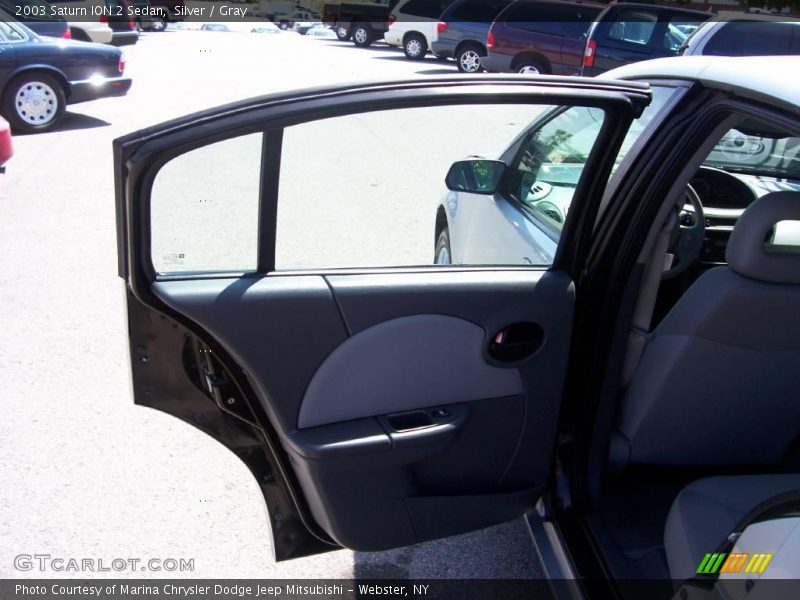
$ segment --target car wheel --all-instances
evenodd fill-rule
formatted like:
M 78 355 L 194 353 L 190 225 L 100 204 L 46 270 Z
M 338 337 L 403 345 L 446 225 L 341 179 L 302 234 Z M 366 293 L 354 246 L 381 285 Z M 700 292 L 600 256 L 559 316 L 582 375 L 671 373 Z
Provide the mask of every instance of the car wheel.
M 480 49 L 474 45 L 466 45 L 460 49 L 456 57 L 457 66 L 459 71 L 466 73 L 474 73 L 483 71 L 480 60 Z
M 334 29 L 338 39 L 342 41 L 345 41 L 349 39 L 351 34 L 349 28 L 344 26 L 338 26 Z
M 367 47 L 371 45 L 372 41 L 372 34 L 370 28 L 366 25 L 360 24 L 355 26 L 352 32 L 352 38 L 355 45 L 359 47 Z
M 416 33 L 412 33 L 407 36 L 404 42 L 403 49 L 406 57 L 412 60 L 420 60 L 424 58 L 428 50 L 427 42 L 423 36 Z
M 438 236 L 435 248 L 435 256 L 434 263 L 438 265 L 448 265 L 452 264 L 452 260 L 450 248 L 449 231 L 446 227 Z
M 60 82 L 51 76 L 40 73 L 32 73 L 18 77 L 7 86 L 3 101 L 3 112 L 15 130 L 23 132 L 39 132 L 48 130 L 57 124 L 63 116 L 66 108 L 66 100 L 64 90 Z
M 151 24 L 150 29 L 155 32 L 162 32 L 166 30 L 167 26 L 165 19 L 158 19 L 152 20 Z
M 279 28 L 283 30 L 287 30 L 289 26 L 290 25 L 286 22 L 280 22 L 278 26 L 279 26 Z
M 515 71 L 520 74 L 532 75 L 545 74 L 549 74 L 549 70 L 539 61 L 535 59 L 523 59 L 516 64 L 514 68 Z

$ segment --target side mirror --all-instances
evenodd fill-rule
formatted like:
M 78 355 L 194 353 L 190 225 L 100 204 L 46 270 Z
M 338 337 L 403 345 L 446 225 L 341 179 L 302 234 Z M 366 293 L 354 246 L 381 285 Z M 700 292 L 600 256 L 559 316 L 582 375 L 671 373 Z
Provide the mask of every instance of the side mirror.
M 445 181 L 447 188 L 452 191 L 492 195 L 496 192 L 507 168 L 506 164 L 500 161 L 484 159 L 474 159 L 454 162 L 448 171 Z

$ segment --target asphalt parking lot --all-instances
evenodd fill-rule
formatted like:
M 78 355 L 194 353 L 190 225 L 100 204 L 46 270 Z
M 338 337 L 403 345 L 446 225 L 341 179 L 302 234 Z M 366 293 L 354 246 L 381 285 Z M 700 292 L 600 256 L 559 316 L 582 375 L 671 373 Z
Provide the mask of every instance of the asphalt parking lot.
M 415 64 L 390 48 L 358 49 L 351 44 L 307 39 L 292 33 L 277 36 L 173 31 L 144 34 L 136 46 L 126 48 L 127 73 L 135 80 L 130 95 L 70 107 L 62 125 L 52 133 L 15 137 L 15 156 L 0 179 L 0 330 L 5 338 L 0 353 L 0 376 L 3 380 L 0 479 L 0 577 L 54 577 L 86 575 L 81 573 L 18 571 L 13 558 L 21 553 L 70 558 L 194 558 L 192 573 L 140 572 L 96 573 L 91 576 L 276 578 L 305 577 L 536 577 L 541 575 L 522 521 L 459 537 L 384 553 L 364 554 L 344 550 L 279 564 L 273 562 L 266 508 L 248 469 L 218 443 L 167 415 L 132 405 L 128 371 L 123 283 L 117 278 L 111 141 L 120 135 L 201 109 L 260 94 L 301 87 L 361 79 L 427 77 L 456 72 L 455 66 L 430 59 Z M 431 223 L 420 222 L 419 229 L 427 245 Z

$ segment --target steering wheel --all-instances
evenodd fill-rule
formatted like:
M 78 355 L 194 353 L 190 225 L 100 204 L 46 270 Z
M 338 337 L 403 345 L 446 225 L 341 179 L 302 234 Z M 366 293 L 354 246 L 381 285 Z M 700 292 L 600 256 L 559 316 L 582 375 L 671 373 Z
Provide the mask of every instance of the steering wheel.
M 671 237 L 668 251 L 674 256 L 673 266 L 662 273 L 661 280 L 674 278 L 687 270 L 698 259 L 705 236 L 705 219 L 703 206 L 699 196 L 691 184 L 686 185 L 684 202 L 680 209 L 679 220 L 679 225 L 674 231 Z M 686 210 L 687 205 L 691 205 L 692 211 Z

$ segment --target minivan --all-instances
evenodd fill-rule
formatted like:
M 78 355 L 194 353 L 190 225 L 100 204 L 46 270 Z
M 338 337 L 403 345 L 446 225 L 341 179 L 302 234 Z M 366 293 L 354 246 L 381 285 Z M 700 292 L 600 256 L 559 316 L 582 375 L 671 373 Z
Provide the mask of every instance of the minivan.
M 486 43 L 488 55 L 480 61 L 486 70 L 492 72 L 513 72 L 531 74 L 575 75 L 579 74 L 585 43 L 585 36 L 591 24 L 605 8 L 603 4 L 538 0 L 517 0 L 499 14 L 489 30 Z
M 437 27 L 440 16 L 453 0 L 400 0 L 390 13 L 388 21 L 388 28 L 384 35 L 384 40 L 388 45 L 402 48 L 406 57 L 412 60 L 422 60 L 428 52 L 432 50 L 432 45 L 437 39 Z
M 600 15 L 592 26 L 586 39 L 581 70 L 581 75 L 594 76 L 611 69 L 630 63 L 662 57 L 675 56 L 694 30 L 702 23 L 712 17 L 711 13 L 693 10 L 634 3 L 624 3 L 610 6 Z
M 459 71 L 469 73 L 482 71 L 481 58 L 487 56 L 486 39 L 492 23 L 498 14 L 514 0 L 458 0 L 448 7 L 441 16 L 437 25 L 438 39 L 432 43 L 432 50 L 438 58 L 454 59 Z

